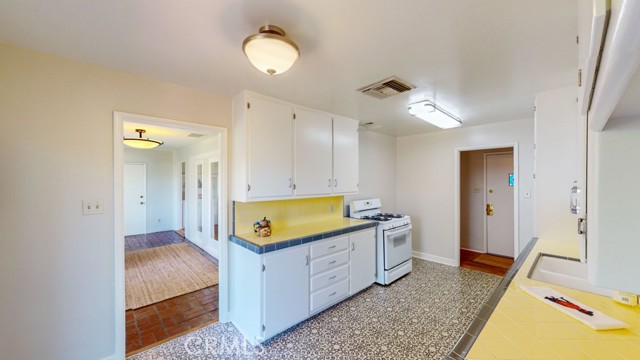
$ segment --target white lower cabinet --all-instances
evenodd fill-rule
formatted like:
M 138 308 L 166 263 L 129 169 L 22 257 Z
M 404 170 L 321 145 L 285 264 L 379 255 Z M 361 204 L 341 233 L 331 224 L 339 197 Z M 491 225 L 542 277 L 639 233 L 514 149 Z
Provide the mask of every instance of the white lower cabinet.
M 312 243 L 311 248 L 311 267 L 310 272 L 312 285 L 311 289 L 309 309 L 311 314 L 318 312 L 340 301 L 349 295 L 349 253 L 348 249 L 349 239 L 349 235 L 345 235 Z
M 349 279 L 343 279 L 342 281 L 336 284 L 316 292 L 311 295 L 311 302 L 310 306 L 311 310 L 311 313 L 315 313 L 336 303 L 344 298 L 349 295 Z
M 257 254 L 235 243 L 230 243 L 229 252 L 230 273 L 229 271 L 230 313 L 231 321 L 250 343 L 255 345 L 275 335 L 367 287 L 375 282 L 375 229 L 368 229 L 263 254 Z
M 369 229 L 364 231 L 355 233 L 349 236 L 350 240 L 350 284 L 350 294 L 352 295 L 368 287 L 375 282 L 376 272 L 376 233 L 374 229 Z
M 264 267 L 263 274 L 263 282 L 264 288 L 263 292 L 264 310 L 263 315 L 264 337 L 268 338 L 307 318 L 310 312 L 306 305 L 309 300 L 309 251 L 308 246 L 296 246 L 282 250 L 265 254 L 263 262 Z

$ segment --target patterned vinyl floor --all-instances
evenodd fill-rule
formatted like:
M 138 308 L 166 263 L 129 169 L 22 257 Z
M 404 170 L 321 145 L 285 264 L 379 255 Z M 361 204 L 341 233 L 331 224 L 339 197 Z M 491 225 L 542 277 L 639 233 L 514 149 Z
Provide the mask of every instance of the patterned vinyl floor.
M 208 359 L 426 359 L 442 359 L 451 350 L 472 320 L 480 306 L 491 293 L 502 277 L 468 269 L 452 267 L 413 258 L 413 272 L 388 286 L 374 285 L 368 289 L 301 323 L 257 347 L 251 347 L 232 324 L 216 323 L 133 356 L 130 360 Z

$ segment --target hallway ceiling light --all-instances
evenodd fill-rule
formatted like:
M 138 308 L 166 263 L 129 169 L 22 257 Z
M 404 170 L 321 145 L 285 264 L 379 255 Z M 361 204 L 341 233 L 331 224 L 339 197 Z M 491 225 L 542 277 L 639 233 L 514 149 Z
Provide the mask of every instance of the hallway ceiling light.
M 447 129 L 461 126 L 462 121 L 441 108 L 426 100 L 409 105 L 408 110 L 410 114 L 443 129 Z
M 130 147 L 140 149 L 151 149 L 159 146 L 163 144 L 163 142 L 155 139 L 143 138 L 141 135 L 147 131 L 143 129 L 137 129 L 135 130 L 139 135 L 139 137 L 124 137 L 124 144 Z
M 288 70 L 295 62 L 299 56 L 299 50 L 296 44 L 291 40 L 286 37 L 283 29 L 274 25 L 265 25 L 260 28 L 258 33 L 250 36 L 245 39 L 243 43 L 243 51 L 253 66 L 262 72 L 272 75 L 280 74 Z

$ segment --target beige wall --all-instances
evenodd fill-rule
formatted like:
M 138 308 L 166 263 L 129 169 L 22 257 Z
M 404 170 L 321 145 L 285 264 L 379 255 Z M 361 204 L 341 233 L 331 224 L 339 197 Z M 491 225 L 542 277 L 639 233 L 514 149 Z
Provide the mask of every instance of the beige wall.
M 535 133 L 535 186 L 536 190 L 535 207 L 535 224 L 536 236 L 544 240 L 549 240 L 578 243 L 578 235 L 576 231 L 578 216 L 571 214 L 569 210 L 570 191 L 574 181 L 578 182 L 580 188 L 584 189 L 585 165 L 582 160 L 586 147 L 582 142 L 581 119 L 578 115 L 575 86 L 561 88 L 542 92 L 536 94 Z M 583 212 L 580 216 L 584 216 L 584 204 L 580 204 Z
M 402 209 L 396 209 L 396 138 L 391 136 L 360 129 L 359 132 L 359 193 L 356 195 L 349 195 L 344 197 L 345 207 L 345 215 L 348 215 L 348 208 L 349 202 L 357 199 L 380 198 L 382 203 L 382 210 L 385 212 L 393 212 L 402 211 Z
M 113 132 L 112 114 L 114 110 L 155 116 L 190 122 L 229 127 L 231 107 L 230 98 L 66 59 L 1 44 L 0 49 L 0 153 L 2 197 L 0 204 L 1 251 L 0 255 L 0 346 L 4 359 L 102 359 L 114 354 L 114 317 L 113 180 Z M 82 199 L 104 199 L 105 214 L 81 216 Z
M 455 264 L 455 257 L 458 250 L 455 243 L 455 157 L 457 148 L 480 147 L 491 147 L 515 143 L 519 145 L 519 242 L 520 251 L 533 236 L 533 199 L 524 198 L 524 192 L 533 190 L 533 119 L 525 119 L 473 127 L 465 127 L 425 134 L 401 137 L 397 139 L 397 210 L 411 216 L 413 228 L 413 250 L 417 255 L 427 259 L 448 264 Z

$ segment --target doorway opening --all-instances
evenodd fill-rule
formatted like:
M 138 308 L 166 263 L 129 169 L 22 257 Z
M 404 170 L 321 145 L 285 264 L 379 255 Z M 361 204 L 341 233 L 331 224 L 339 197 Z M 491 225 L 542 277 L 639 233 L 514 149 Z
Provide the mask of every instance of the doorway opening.
M 226 181 L 226 129 L 126 113 L 114 113 L 114 141 L 116 268 L 116 303 L 121 307 L 124 321 L 116 320 L 116 346 L 128 356 L 217 321 L 219 317 L 220 291 L 219 260 L 222 246 L 219 240 L 227 235 Z M 127 136 L 137 128 L 144 128 L 150 137 L 164 141 L 163 145 L 154 149 L 136 149 L 125 147 L 122 142 L 122 135 Z
M 457 218 L 457 257 L 459 266 L 502 276 L 507 272 L 517 254 L 518 242 L 517 149 L 516 145 L 463 149 L 458 149 L 457 200 L 458 205 Z

